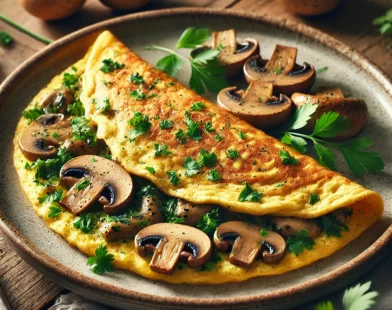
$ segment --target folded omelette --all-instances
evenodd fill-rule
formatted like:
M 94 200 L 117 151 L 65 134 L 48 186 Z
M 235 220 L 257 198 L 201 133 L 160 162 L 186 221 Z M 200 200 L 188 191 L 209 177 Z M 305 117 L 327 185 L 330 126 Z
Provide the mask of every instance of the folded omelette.
M 147 278 L 175 283 L 213 284 L 242 281 L 256 276 L 277 275 L 302 267 L 332 254 L 355 239 L 381 217 L 383 210 L 383 202 L 380 195 L 322 166 L 315 160 L 298 152 L 206 100 L 168 75 L 158 70 L 135 54 L 109 32 L 105 30 L 96 40 L 85 57 L 64 73 L 76 71 L 81 78 L 80 99 L 85 109 L 85 117 L 97 126 L 97 138 L 103 140 L 110 150 L 113 159 L 134 176 L 150 181 L 164 194 L 196 204 L 211 204 L 230 211 L 254 217 L 272 216 L 311 219 L 320 218 L 337 210 L 350 210 L 350 215 L 339 238 L 322 233 L 315 238 L 313 247 L 297 256 L 287 252 L 278 264 L 267 264 L 257 259 L 249 269 L 230 264 L 227 253 L 219 253 L 213 268 L 195 269 L 187 267 L 177 268 L 172 275 L 157 273 L 149 268 L 150 258 L 138 255 L 133 242 L 106 242 L 99 233 L 85 233 L 72 224 L 77 216 L 66 210 L 56 217 L 49 217 L 51 204 L 40 199 L 48 192 L 48 188 L 34 182 L 36 175 L 31 169 L 26 169 L 26 159 L 19 148 L 18 143 L 22 133 L 28 125 L 26 119 L 21 119 L 15 135 L 14 163 L 21 179 L 21 184 L 39 216 L 41 216 L 49 227 L 61 235 L 72 245 L 89 255 L 93 255 L 98 245 L 105 244 L 109 252 L 114 255 L 114 263 L 116 267 L 129 270 Z M 201 155 L 217 155 L 213 164 L 201 166 L 196 174 L 190 176 L 184 166 L 186 157 L 198 161 Z M 41 100 L 47 92 L 61 88 L 63 72 L 35 97 L 29 108 Z M 249 201 L 239 198 L 246 185 L 261 196 L 258 201 Z M 280 155 L 283 151 L 296 160 L 296 164 L 285 164 Z M 150 123 L 141 129 L 131 120 L 139 116 Z M 106 102 L 109 110 L 105 113 L 96 107 L 99 102 Z M 170 121 L 171 126 L 162 130 L 161 120 Z M 210 179 L 211 169 L 221 177 L 216 180 Z M 228 150 L 236 150 L 238 156 L 234 158 L 228 156 Z M 115 70 L 101 70 L 104 64 L 114 66 Z M 169 155 L 156 156 L 159 150 L 170 151 Z M 131 76 L 140 78 L 140 83 L 130 81 Z M 311 201 L 311 195 L 317 195 L 317 201 Z M 191 108 L 195 103 L 203 109 Z M 205 130 L 206 124 L 213 130 Z M 57 185 L 57 189 L 68 190 Z M 98 221 L 97 226 L 104 225 Z

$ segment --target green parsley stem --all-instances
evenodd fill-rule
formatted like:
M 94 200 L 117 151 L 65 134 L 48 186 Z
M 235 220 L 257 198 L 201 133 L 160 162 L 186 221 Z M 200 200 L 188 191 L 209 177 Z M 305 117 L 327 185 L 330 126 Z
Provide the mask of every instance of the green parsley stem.
M 25 33 L 31 37 L 46 44 L 49 44 L 53 41 L 42 36 L 37 35 L 16 23 L 7 17 L 3 14 L 0 14 L 0 20 L 2 20 L 20 31 Z
M 332 146 L 336 146 L 340 143 L 335 143 L 326 141 L 321 139 L 316 138 L 310 135 L 303 134 L 295 132 L 288 132 L 292 135 L 301 137 L 309 139 L 313 141 L 314 142 L 316 142 Z
M 190 60 L 179 54 L 175 51 L 174 50 L 159 46 L 153 45 L 149 46 L 146 46 L 145 49 L 148 50 L 159 50 L 164 51 L 171 54 L 175 54 L 177 56 L 181 58 L 189 63 L 190 63 Z

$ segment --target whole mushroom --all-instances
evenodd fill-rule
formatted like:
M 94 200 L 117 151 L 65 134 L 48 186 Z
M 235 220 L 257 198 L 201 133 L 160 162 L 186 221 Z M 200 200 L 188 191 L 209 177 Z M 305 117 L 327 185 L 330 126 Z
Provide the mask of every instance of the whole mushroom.
M 308 63 L 304 62 L 302 66 L 296 64 L 297 48 L 276 45 L 273 54 L 269 60 L 264 60 L 258 55 L 252 57 L 247 60 L 243 68 L 246 81 L 249 83 L 256 80 L 274 84 L 273 85 L 275 94 L 282 93 L 288 95 L 290 95 L 295 92 L 306 91 L 311 88 L 315 80 L 316 75 L 314 67 Z
M 270 129 L 282 125 L 290 116 L 291 108 L 292 104 L 290 98 L 282 94 L 280 94 L 279 98 L 273 96 L 273 87 L 272 83 L 267 83 L 260 81 L 252 81 L 246 91 L 240 90 L 237 91 L 237 87 L 231 87 L 221 90 L 218 96 L 218 105 L 238 116 L 242 119 L 259 128 L 264 129 Z

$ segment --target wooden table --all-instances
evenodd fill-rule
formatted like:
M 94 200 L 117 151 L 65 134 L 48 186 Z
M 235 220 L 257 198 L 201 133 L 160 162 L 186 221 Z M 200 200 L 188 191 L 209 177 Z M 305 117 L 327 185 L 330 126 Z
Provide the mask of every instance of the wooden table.
M 392 56 L 391 37 L 380 36 L 377 31 L 372 25 L 372 20 L 383 13 L 392 6 L 392 0 L 346 0 L 334 11 L 324 16 L 311 18 L 303 18 L 291 15 L 273 0 L 154 0 L 143 9 L 148 10 L 170 7 L 189 6 L 224 8 L 262 14 L 281 16 L 290 19 L 295 19 L 325 32 L 337 38 L 351 46 L 374 62 L 392 78 Z M 5 292 L 13 309 L 33 309 L 46 308 L 64 289 L 44 277 L 24 262 L 6 243 L 0 230 L 0 286 Z M 27 13 L 18 5 L 16 0 L 0 0 L 0 12 L 32 31 L 54 40 L 88 25 L 119 15 L 120 13 L 111 11 L 96 0 L 88 0 L 86 4 L 82 10 L 66 20 L 46 23 L 35 18 Z M 17 31 L 6 24 L 0 21 L 0 29 L 9 32 L 16 41 L 11 48 L 0 48 L 0 83 L 4 80 L 14 69 L 33 54 L 42 49 L 45 45 Z M 391 294 L 390 281 L 392 274 L 392 254 L 385 261 L 359 281 L 373 280 L 372 288 L 378 290 L 380 294 L 377 304 L 377 309 L 386 309 L 391 305 L 385 296 Z M 333 301 L 335 305 L 340 304 L 342 292 L 338 292 L 325 298 Z M 308 305 L 307 309 L 314 309 L 314 305 Z

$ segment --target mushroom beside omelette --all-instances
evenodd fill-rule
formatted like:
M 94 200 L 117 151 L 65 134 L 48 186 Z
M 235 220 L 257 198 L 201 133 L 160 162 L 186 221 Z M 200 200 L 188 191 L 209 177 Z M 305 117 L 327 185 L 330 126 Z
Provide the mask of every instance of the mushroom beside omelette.
M 81 77 L 81 83 L 77 92 L 72 91 L 73 99 L 82 102 L 84 110 L 79 117 L 83 122 L 75 123 L 76 117 L 63 110 L 65 114 L 50 114 L 54 102 L 70 102 L 58 99 L 59 94 L 65 97 L 62 78 L 64 73 L 72 74 L 71 68 L 53 79 L 49 85 L 34 98 L 29 108 L 51 95 L 40 113 L 45 113 L 30 124 L 23 117 L 19 122 L 15 137 L 14 164 L 21 179 L 21 184 L 37 213 L 47 225 L 84 253 L 92 256 L 99 245 L 104 244 L 114 259 L 114 265 L 151 279 L 175 283 L 214 284 L 245 280 L 254 277 L 280 274 L 302 267 L 329 256 L 360 236 L 365 230 L 379 220 L 383 211 L 383 202 L 380 195 L 322 166 L 313 159 L 294 150 L 240 119 L 226 108 L 249 101 L 261 110 L 269 108 L 287 117 L 291 108 L 291 100 L 283 94 L 310 87 L 314 73 L 311 65 L 295 66 L 296 50 L 278 48 L 270 63 L 278 64 L 277 53 L 285 57 L 285 62 L 280 64 L 285 76 L 274 81 L 265 81 L 256 76 L 246 93 L 232 89 L 223 90 L 221 102 L 225 109 L 213 104 L 141 59 L 109 32 L 100 34 L 84 59 L 74 65 Z M 92 154 L 69 153 L 69 139 L 74 142 L 103 141 L 112 156 L 88 148 L 81 148 Z M 311 246 L 295 253 L 290 245 L 298 235 L 311 239 Z M 110 103 L 110 115 L 99 112 L 96 101 Z M 52 139 L 63 121 L 66 129 L 56 141 Z M 73 221 L 87 219 L 83 231 Z M 327 230 L 331 224 L 338 228 L 338 234 Z M 265 65 L 256 62 L 260 75 Z M 261 102 L 253 100 L 260 92 Z M 145 190 L 146 184 L 156 190 Z M 129 81 L 133 75 L 138 82 Z M 85 127 L 90 123 L 95 130 Z M 301 86 L 294 91 L 293 84 Z M 229 149 L 234 156 L 227 156 Z M 36 132 L 48 132 L 42 136 Z

